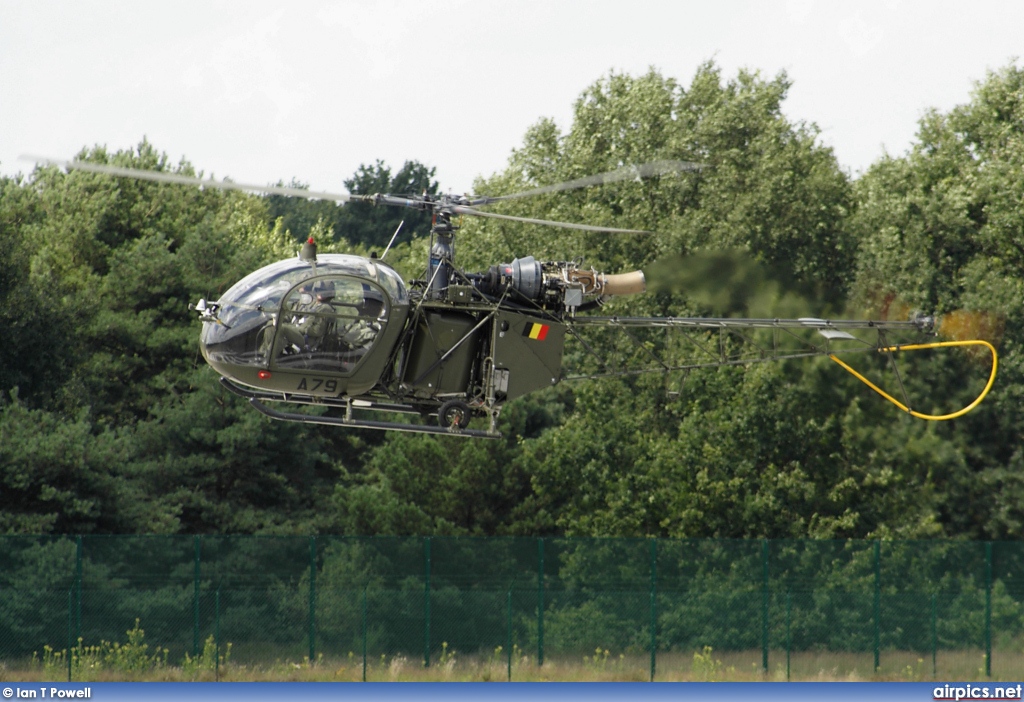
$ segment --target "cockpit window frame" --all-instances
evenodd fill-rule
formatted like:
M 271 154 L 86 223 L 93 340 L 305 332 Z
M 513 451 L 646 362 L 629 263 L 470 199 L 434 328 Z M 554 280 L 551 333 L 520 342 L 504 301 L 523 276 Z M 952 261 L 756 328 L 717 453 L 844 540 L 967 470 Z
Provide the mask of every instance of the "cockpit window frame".
M 383 286 L 365 276 L 343 273 L 336 269 L 326 272 L 318 270 L 318 275 L 299 281 L 283 295 L 275 316 L 273 345 L 266 362 L 271 371 L 305 371 L 334 375 L 349 376 L 358 371 L 380 342 L 388 325 L 394 305 L 388 292 Z M 375 315 L 355 314 L 352 318 L 376 327 L 372 339 L 356 347 L 338 350 L 328 353 L 318 349 L 300 349 L 290 356 L 285 350 L 291 343 L 288 337 L 292 323 L 290 319 L 297 315 L 320 319 L 327 325 L 334 324 L 348 316 L 340 314 L 323 314 L 309 310 L 302 311 L 288 307 L 288 301 L 303 288 L 309 287 L 314 290 L 318 284 L 329 283 L 336 285 L 339 281 L 350 282 L 362 289 L 367 285 L 380 298 L 381 308 Z M 331 306 L 357 308 L 365 305 L 368 299 L 363 291 L 363 300 L 357 304 L 349 302 L 336 302 Z

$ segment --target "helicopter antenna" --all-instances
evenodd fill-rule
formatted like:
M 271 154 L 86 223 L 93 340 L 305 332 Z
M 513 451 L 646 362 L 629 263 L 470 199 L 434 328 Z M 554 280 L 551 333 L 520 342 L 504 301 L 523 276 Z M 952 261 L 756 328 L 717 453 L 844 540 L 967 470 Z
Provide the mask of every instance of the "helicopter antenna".
M 401 220 L 396 230 L 380 258 L 382 261 L 386 256 L 398 235 L 401 229 L 404 224 L 404 220 Z

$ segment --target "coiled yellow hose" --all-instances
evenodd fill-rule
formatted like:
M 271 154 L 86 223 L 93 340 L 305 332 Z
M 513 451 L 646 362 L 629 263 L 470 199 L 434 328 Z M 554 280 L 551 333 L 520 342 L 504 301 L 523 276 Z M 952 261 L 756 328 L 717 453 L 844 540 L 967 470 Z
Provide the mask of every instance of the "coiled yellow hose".
M 987 347 L 992 355 L 992 367 L 989 379 L 980 395 L 971 403 L 959 411 L 944 415 L 929 415 L 912 410 L 888 394 L 847 364 L 834 355 L 829 354 L 829 358 L 838 364 L 877 393 L 904 411 L 917 418 L 932 421 L 950 420 L 961 416 L 975 408 L 985 397 L 993 386 L 996 374 L 998 361 L 996 349 L 989 342 L 982 340 L 967 340 L 965 341 L 949 341 L 886 347 L 878 349 L 879 352 L 900 351 L 907 351 L 936 348 L 979 345 Z

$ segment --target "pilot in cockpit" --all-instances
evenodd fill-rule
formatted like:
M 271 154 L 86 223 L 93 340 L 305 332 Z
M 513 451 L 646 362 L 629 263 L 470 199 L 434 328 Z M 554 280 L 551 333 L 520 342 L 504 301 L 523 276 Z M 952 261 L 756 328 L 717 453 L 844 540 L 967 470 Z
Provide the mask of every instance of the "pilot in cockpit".
M 349 284 L 336 293 L 336 304 L 335 308 L 338 316 L 336 322 L 336 332 L 342 351 L 353 351 L 358 350 L 367 345 L 375 338 L 380 329 L 380 325 L 370 320 L 365 318 L 365 302 L 362 286 L 357 284 Z
M 335 312 L 330 303 L 334 296 L 333 283 L 321 281 L 316 283 L 306 283 L 301 286 L 295 299 L 294 294 L 290 298 L 295 301 L 292 306 L 286 305 L 281 325 L 281 330 L 285 337 L 285 343 L 281 352 L 286 355 L 298 353 L 316 351 L 322 348 L 333 316 Z

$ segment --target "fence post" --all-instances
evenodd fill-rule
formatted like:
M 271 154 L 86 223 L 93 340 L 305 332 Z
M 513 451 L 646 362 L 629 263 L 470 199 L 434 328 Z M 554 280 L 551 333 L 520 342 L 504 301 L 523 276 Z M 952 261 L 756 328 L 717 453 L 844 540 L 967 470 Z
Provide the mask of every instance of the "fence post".
M 931 599 L 931 624 L 932 646 L 933 680 L 937 675 L 937 595 L 933 592 Z
M 316 630 L 315 626 L 316 584 L 316 557 L 317 553 L 316 536 L 314 535 L 309 537 L 309 584 L 308 621 L 309 657 L 309 663 L 312 664 L 315 659 L 315 642 Z
M 199 630 L 200 612 L 200 585 L 201 569 L 200 562 L 201 536 L 195 535 L 193 539 L 194 543 L 194 571 L 193 594 L 193 657 L 198 657 L 200 649 L 199 648 L 200 634 Z
M 220 597 L 221 589 L 219 584 L 215 594 L 215 681 L 219 682 L 219 666 L 221 658 L 221 648 L 220 643 L 221 639 L 220 628 Z
M 991 677 L 992 636 L 991 629 L 992 599 L 993 570 L 992 557 L 992 542 L 985 542 L 986 569 L 985 612 L 985 620 L 984 624 L 985 632 L 985 671 L 986 677 Z
M 874 585 L 873 618 L 874 622 L 874 634 L 873 638 L 874 650 L 874 670 L 877 674 L 880 664 L 880 589 L 880 540 L 874 541 L 874 568 L 875 572 Z
M 512 659 L 513 645 L 512 620 L 512 590 L 510 586 L 507 595 L 507 678 L 510 683 L 511 680 Z
M 364 586 L 362 601 L 362 681 L 366 683 L 367 661 L 367 590 Z
M 764 675 L 767 676 L 769 668 L 769 625 L 768 621 L 769 599 L 769 543 L 768 539 L 762 539 L 762 667 Z
M 543 616 L 544 610 L 544 539 L 542 537 L 538 539 L 538 624 L 537 665 L 542 667 L 544 659 L 544 620 Z
M 425 561 L 424 580 L 425 589 L 424 592 L 424 613 L 425 619 L 424 642 L 424 668 L 430 667 L 430 583 L 431 558 L 430 547 L 431 542 L 430 537 L 425 537 L 424 542 L 424 557 Z
M 75 633 L 75 640 L 81 637 L 81 621 L 83 566 L 83 546 L 81 534 L 76 537 L 76 574 L 75 578 L 76 592 L 76 610 Z
M 791 593 L 787 591 L 786 594 L 786 679 L 788 683 L 790 680 L 790 664 L 791 642 Z
M 656 597 L 657 579 L 657 540 L 653 538 L 650 541 L 650 571 L 651 575 L 650 586 L 650 645 L 651 649 L 650 656 L 650 681 L 654 682 L 656 670 L 656 645 L 657 623 Z
M 66 656 L 67 672 L 68 682 L 72 682 L 72 646 L 73 604 L 73 595 L 74 589 L 73 587 L 68 590 L 68 615 L 67 638 L 68 642 Z

